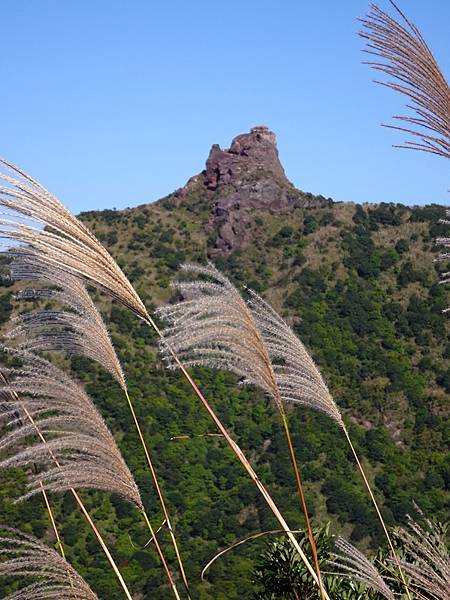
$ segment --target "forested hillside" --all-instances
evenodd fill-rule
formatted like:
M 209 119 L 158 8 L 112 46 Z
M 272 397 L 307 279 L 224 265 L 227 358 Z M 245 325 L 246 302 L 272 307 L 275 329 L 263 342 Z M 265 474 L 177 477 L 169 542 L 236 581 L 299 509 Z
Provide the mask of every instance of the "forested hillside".
M 447 305 L 447 292 L 438 282 L 434 237 L 444 234 L 444 208 L 434 205 L 411 208 L 396 204 L 373 205 L 340 203 L 294 189 L 265 148 L 275 144 L 260 127 L 223 156 L 213 153 L 204 172 L 191 180 L 186 187 L 157 202 L 121 211 L 88 212 L 80 215 L 117 260 L 150 310 L 173 297 L 169 283 L 182 262 L 211 260 L 240 287 L 251 287 L 272 303 L 289 322 L 312 353 L 342 411 L 380 499 L 388 524 L 401 523 L 415 501 L 427 515 L 443 520 L 449 518 L 450 483 L 449 420 L 450 382 L 448 320 L 440 311 Z M 276 528 L 276 522 L 220 436 L 179 373 L 165 371 L 158 356 L 154 335 L 125 308 L 93 293 L 107 320 L 165 490 L 196 599 L 207 600 L 250 598 L 256 589 L 252 581 L 253 559 L 262 551 L 265 541 L 254 541 L 217 561 L 202 584 L 199 571 L 216 551 L 251 533 Z M 362 549 L 385 544 L 382 533 L 341 431 L 327 417 L 303 408 L 291 408 L 290 419 L 314 524 L 332 523 L 332 532 L 343 532 Z M 195 368 L 196 381 L 252 461 L 257 472 L 273 493 L 291 527 L 303 527 L 282 430 L 273 407 L 259 391 L 243 386 L 230 374 Z M 120 498 L 99 492 L 83 493 L 97 521 L 105 533 L 136 598 L 167 598 L 167 590 L 157 558 L 151 548 L 142 549 L 148 538 L 136 512 Z M 137 479 L 155 526 L 163 520 L 121 390 L 105 372 L 88 360 L 73 357 L 70 364 L 100 407 Z M 62 530 L 69 558 L 103 599 L 123 598 L 100 550 L 79 515 L 70 494 L 53 500 L 64 517 Z M 40 536 L 51 529 L 40 497 L 16 505 L 10 500 L 25 483 L 24 473 L 0 472 L 0 519 Z M 32 309 L 33 303 L 12 301 L 13 289 L 6 278 L 0 308 L 4 324 L 15 311 Z M 252 143 L 262 131 L 263 143 L 254 154 Z M 168 539 L 163 527 L 161 540 Z

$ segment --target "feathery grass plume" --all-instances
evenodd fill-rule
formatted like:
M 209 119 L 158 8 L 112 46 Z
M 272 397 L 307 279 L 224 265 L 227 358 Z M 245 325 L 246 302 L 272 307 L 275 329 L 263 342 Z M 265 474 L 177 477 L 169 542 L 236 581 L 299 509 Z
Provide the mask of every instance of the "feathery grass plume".
M 335 551 L 332 555 L 333 560 L 329 560 L 328 564 L 338 569 L 338 574 L 353 580 L 360 582 L 378 592 L 388 600 L 394 600 L 394 594 L 371 561 L 355 547 L 342 537 L 337 537 L 335 541 Z
M 272 362 L 280 395 L 281 401 L 286 404 L 302 405 L 323 412 L 335 421 L 340 427 L 344 427 L 341 414 L 320 372 L 303 344 L 287 324 L 270 305 L 254 292 L 249 289 L 250 299 L 248 303 Z
M 13 174 L 0 173 L 0 178 L 6 184 L 0 188 L 0 205 L 7 209 L 3 219 L 0 219 L 0 237 L 18 242 L 34 249 L 48 262 L 90 283 L 108 293 L 133 311 L 161 336 L 158 326 L 148 314 L 142 302 L 116 263 L 89 230 L 81 223 L 53 196 L 42 186 L 9 162 L 2 160 L 0 164 Z M 196 384 L 182 364 L 179 363 L 180 370 L 227 441 L 230 447 L 257 487 L 307 566 L 317 583 L 317 577 L 302 550 L 272 498 L 262 484 L 242 451 L 229 434 Z M 30 220 L 36 222 L 35 226 L 27 225 Z M 45 226 L 44 230 L 40 229 L 41 224 Z
M 16 394 L 6 389 L 10 382 L 5 374 L 0 368 L 0 424 L 8 414 L 13 419 L 17 426 L 21 426 L 27 421 L 27 417 L 19 398 Z M 65 558 L 65 553 L 64 548 L 56 523 L 52 508 L 48 497 L 44 487 L 41 482 L 40 489 L 53 531 L 62 557 Z M 19 400 L 19 408 L 11 410 L 9 403 L 12 401 L 15 405 Z M 33 463 L 33 467 L 36 473 L 37 471 L 37 465 Z M 6 400 L 3 404 L 2 402 L 2 398 Z
M 37 254 L 43 262 L 93 285 L 105 292 L 129 308 L 140 318 L 150 324 L 151 320 L 144 305 L 130 283 L 114 260 L 87 227 L 72 215 L 51 193 L 25 173 L 4 159 L 0 159 L 0 180 L 4 185 L 0 186 L 0 205 L 6 209 L 0 221 L 0 237 L 19 244 L 19 248 L 24 248 Z M 113 558 L 75 489 L 72 486 L 71 490 L 84 515 L 98 539 L 129 600 L 131 595 Z M 36 428 L 37 433 L 57 468 L 62 472 L 62 467 L 40 430 Z M 147 525 L 152 533 L 152 527 L 144 510 L 141 510 Z M 175 585 L 171 582 L 175 597 L 179 598 Z M 30 414 L 30 423 L 34 428 L 33 418 Z M 159 546 L 155 538 L 155 545 Z
M 445 237 L 436 239 L 436 244 L 445 248 L 450 248 L 450 237 Z M 434 262 L 442 261 L 446 260 L 447 262 L 450 258 L 450 252 L 446 251 L 445 252 L 441 252 Z M 446 284 L 450 283 L 450 271 L 441 274 L 441 284 Z M 440 219 L 440 223 L 450 225 L 450 220 L 446 219 Z M 441 311 L 445 313 L 450 311 L 450 307 L 449 307 Z M 450 218 L 450 210 L 446 210 L 446 216 Z
M 44 262 L 40 254 L 30 249 L 17 248 L 9 251 L 11 277 L 15 280 L 42 281 L 53 288 L 27 289 L 20 291 L 17 297 L 28 299 L 38 298 L 55 301 L 65 306 L 65 310 L 40 310 L 20 315 L 15 318 L 16 326 L 7 333 L 7 337 L 14 339 L 25 339 L 17 348 L 35 352 L 56 350 L 85 356 L 101 364 L 117 381 L 123 390 L 137 430 L 165 518 L 177 559 L 184 584 L 189 594 L 189 587 L 183 563 L 159 481 L 128 391 L 124 374 L 105 324 L 99 312 L 93 302 L 83 282 L 74 276 Z M 154 534 L 148 518 L 144 517 L 163 563 L 167 574 L 168 568 L 157 538 Z M 170 574 L 171 586 L 173 581 Z
M 338 408 L 313 360 L 301 342 L 284 321 L 258 294 L 249 290 L 250 299 L 247 303 L 251 314 L 241 308 L 243 301 L 238 292 L 226 278 L 212 266 L 205 267 L 187 264 L 183 268 L 184 272 L 204 277 L 193 281 L 175 281 L 172 286 L 185 297 L 180 302 L 159 309 L 159 314 L 168 321 L 169 325 L 163 333 L 162 352 L 170 368 L 180 367 L 179 356 L 185 365 L 201 365 L 226 369 L 237 374 L 246 382 L 254 384 L 267 392 L 278 406 L 288 403 L 303 405 L 324 412 L 340 425 L 348 442 L 369 494 L 403 580 L 404 576 L 394 547 L 377 502 Z M 270 377 L 267 361 L 272 365 Z M 409 599 L 410 594 L 404 581 L 406 591 Z M 257 343 L 254 336 L 259 336 Z M 262 354 L 261 342 L 264 350 Z
M 204 279 L 198 278 L 194 281 L 176 281 L 172 285 L 187 298 L 176 304 L 163 307 L 159 310 L 160 315 L 169 322 L 170 326 L 163 331 L 165 341 L 181 360 L 187 365 L 199 364 L 210 367 L 229 370 L 242 378 L 244 383 L 254 384 L 268 394 L 273 401 L 280 414 L 284 428 L 301 504 L 307 526 L 308 534 L 321 591 L 323 598 L 323 586 L 315 542 L 309 517 L 285 408 L 285 390 L 275 371 L 266 345 L 250 308 L 230 281 L 212 265 L 205 267 L 188 264 L 181 267 L 186 274 L 193 274 Z M 161 347 L 165 357 L 171 367 L 177 366 L 173 356 L 163 341 Z
M 171 368 L 178 367 L 166 344 L 170 346 L 186 367 L 200 365 L 229 370 L 243 379 L 243 383 L 252 384 L 266 392 L 279 410 L 284 412 L 284 405 L 288 403 L 300 404 L 322 410 L 343 427 L 341 415 L 318 369 L 302 344 L 289 327 L 270 306 L 255 293 L 250 291 L 251 299 L 246 303 L 231 282 L 212 265 L 205 267 L 189 264 L 181 266 L 184 273 L 197 275 L 204 278 L 193 281 L 174 281 L 172 286 L 186 298 L 175 304 L 162 307 L 157 310 L 158 314 L 170 324 L 163 332 L 164 336 L 161 347 L 165 359 Z
M 14 577 L 24 581 L 30 578 L 36 581 L 5 597 L 4 600 L 98 600 L 97 596 L 85 581 L 69 563 L 54 550 L 46 546 L 34 537 L 9 527 L 0 527 L 0 576 Z
M 4 407 L 3 416 L 11 415 L 15 418 L 8 424 L 18 427 L 26 427 L 25 423 L 29 423 L 31 427 L 30 435 L 36 434 L 42 444 L 46 447 L 48 455 L 54 465 L 59 469 L 60 464 L 52 449 L 48 444 L 44 436 L 30 411 L 25 404 L 19 397 L 17 391 L 10 388 L 9 382 L 7 378 L 3 376 L 0 383 L 4 383 L 0 387 L 2 390 L 1 394 L 6 403 L 3 403 Z M 133 600 L 126 584 L 118 567 L 107 546 L 80 497 L 72 486 L 70 489 L 80 509 L 102 548 L 125 593 L 127 600 Z M 22 421 L 20 413 L 10 406 L 16 403 L 19 404 L 21 410 L 27 419 Z M 40 487 L 46 499 L 45 488 L 41 479 Z M 61 543 L 59 548 L 63 549 Z M 57 534 L 56 525 L 55 532 Z
M 91 488 L 108 490 L 122 495 L 143 511 L 143 506 L 138 489 L 109 429 L 89 397 L 81 387 L 65 373 L 47 361 L 31 353 L 20 350 L 9 350 L 16 356 L 24 361 L 24 365 L 11 369 L 11 383 L 1 386 L 2 392 L 11 392 L 12 396 L 8 404 L 11 412 L 19 411 L 24 404 L 35 424 L 10 419 L 8 424 L 14 427 L 0 439 L 0 451 L 3 455 L 0 467 L 21 466 L 34 462 L 46 467 L 46 471 L 30 476 L 27 493 L 20 499 L 25 499 L 39 491 L 41 481 L 48 491 L 64 491 L 73 488 Z M 28 439 L 37 430 L 47 439 L 45 443 L 39 438 L 34 444 Z M 54 464 L 53 456 L 57 459 L 58 465 Z
M 10 393 L 9 409 L 5 414 L 14 415 L 18 407 L 25 411 L 27 422 L 11 417 L 7 425 L 14 427 L 0 439 L 0 454 L 7 454 L 0 462 L 0 467 L 25 466 L 31 462 L 41 464 L 47 471 L 29 476 L 28 491 L 18 501 L 26 499 L 41 490 L 56 492 L 70 490 L 102 547 L 128 599 L 132 599 L 125 582 L 109 550 L 76 491 L 76 488 L 102 489 L 120 494 L 135 505 L 142 515 L 151 534 L 175 598 L 180 598 L 166 561 L 140 497 L 139 491 L 110 431 L 92 401 L 82 388 L 66 374 L 51 363 L 27 351 L 6 349 L 24 362 L 24 366 L 11 369 L 12 382 L 0 387 L 4 400 Z M 34 436 L 38 438 L 34 444 L 30 439 Z
M 16 297 L 24 299 L 45 299 L 64 305 L 64 310 L 38 310 L 17 316 L 12 320 L 16 325 L 6 333 L 7 338 L 25 340 L 16 347 L 34 352 L 49 351 L 62 351 L 72 354 L 83 355 L 97 362 L 114 377 L 122 388 L 126 389 L 125 377 L 104 322 L 86 289 L 84 283 L 74 276 L 65 272 L 51 264 L 46 264 L 41 255 L 35 251 L 19 248 L 9 250 L 8 255 L 11 260 L 9 266 L 13 280 L 24 280 L 42 282 L 53 287 L 22 290 Z
M 412 135 L 412 140 L 396 147 L 418 150 L 450 158 L 450 91 L 449 86 L 438 64 L 426 42 L 417 28 L 401 11 L 392 0 L 389 1 L 399 17 L 398 21 L 374 4 L 370 4 L 371 10 L 365 19 L 360 19 L 364 29 L 358 34 L 367 40 L 366 52 L 380 59 L 365 63 L 391 78 L 389 81 L 377 82 L 405 95 L 411 103 L 406 106 L 413 114 L 393 117 L 403 125 L 386 125 Z
M 4 159 L 0 159 L 0 183 L 0 206 L 7 209 L 0 220 L 0 237 L 17 241 L 33 248 L 45 261 L 98 287 L 129 308 L 139 317 L 148 321 L 148 314 L 146 309 L 133 287 L 115 261 L 88 228 L 66 209 L 61 202 L 41 185 L 24 172 Z
M 418 596 L 427 600 L 450 600 L 450 559 L 445 538 L 430 521 L 426 519 L 426 527 L 423 527 L 408 516 L 408 528 L 399 528 L 394 531 L 406 554 L 406 558 L 400 561 L 403 569 L 410 579 L 410 587 Z

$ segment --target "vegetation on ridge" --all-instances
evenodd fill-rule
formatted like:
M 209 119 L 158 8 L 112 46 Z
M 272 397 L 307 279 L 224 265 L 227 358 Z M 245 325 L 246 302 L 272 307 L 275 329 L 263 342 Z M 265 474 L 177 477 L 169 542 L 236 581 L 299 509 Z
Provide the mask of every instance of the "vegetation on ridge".
M 170 524 L 161 514 L 151 479 L 119 389 L 130 390 L 162 478 L 194 595 L 200 599 L 250 597 L 260 582 L 256 597 L 279 597 L 283 576 L 287 577 L 286 599 L 313 594 L 304 565 L 317 581 L 303 548 L 307 540 L 294 538 L 276 504 L 294 527 L 305 528 L 296 503 L 280 426 L 266 398 L 257 391 L 261 380 L 253 376 L 254 387 L 242 388 L 237 377 L 197 367 L 194 376 L 218 412 L 218 418 L 172 350 L 168 349 L 187 381 L 164 372 L 156 352 L 155 333 L 161 335 L 138 294 L 105 249 L 52 195 L 21 171 L 2 161 L 19 179 L 2 172 L 1 204 L 12 212 L 12 220 L 0 218 L 0 234 L 23 243 L 53 270 L 86 283 L 110 295 L 121 304 L 106 305 L 95 289 L 96 298 L 113 325 L 113 336 L 128 380 L 111 381 L 123 372 L 107 361 L 109 374 L 88 360 L 92 353 L 71 351 L 53 358 L 82 379 L 105 418 L 104 422 L 86 393 L 57 367 L 38 357 L 30 359 L 26 352 L 36 341 L 40 351 L 68 349 L 66 343 L 53 348 L 41 326 L 54 318 L 62 336 L 68 321 L 51 303 L 63 301 L 63 286 L 49 278 L 61 292 L 21 294 L 29 311 L 35 297 L 48 303 L 42 318 L 23 315 L 11 336 L 25 339 L 5 357 L 1 378 L 1 405 L 10 431 L 2 436 L 3 466 L 26 468 L 0 473 L 3 482 L 0 516 L 49 541 L 55 533 L 62 558 L 47 554 L 58 578 L 47 572 L 31 589 L 31 597 L 52 597 L 62 574 L 75 577 L 64 563 L 65 553 L 101 597 L 150 597 L 167 597 L 168 590 L 149 544 L 157 548 L 176 599 L 180 597 L 160 547 L 164 546 L 170 564 L 174 564 L 173 548 L 167 544 Z M 331 517 L 333 527 L 364 549 L 384 544 L 380 529 L 336 426 L 349 428 L 388 525 L 400 524 L 415 508 L 414 499 L 434 520 L 447 518 L 449 494 L 448 450 L 448 332 L 440 314 L 447 305 L 444 289 L 438 285 L 439 269 L 448 275 L 447 255 L 432 272 L 433 234 L 441 235 L 443 211 L 432 205 L 421 209 L 382 204 L 375 206 L 285 203 L 272 213 L 252 208 L 251 234 L 229 255 L 210 248 L 214 233 L 206 194 L 199 181 L 185 190 L 181 205 L 173 196 L 156 205 L 118 213 L 84 215 L 131 275 L 148 306 L 155 300 L 177 300 L 167 284 L 172 273 L 190 254 L 201 264 L 212 249 L 217 263 L 238 287 L 251 283 L 277 306 L 312 351 L 328 382 L 332 397 L 320 376 L 308 377 L 326 390 L 326 398 L 339 403 L 337 424 L 305 409 L 289 414 L 294 443 L 300 455 L 311 515 L 322 523 Z M 448 600 L 448 552 L 436 523 L 429 532 L 410 519 L 408 527 L 396 535 L 406 576 L 396 592 L 420 598 Z M 393 592 L 361 551 L 339 538 L 332 564 L 376 591 L 351 583 L 347 599 L 393 597 Z M 241 535 L 272 528 L 275 515 L 291 542 L 278 541 L 255 570 L 252 559 L 259 549 L 252 543 L 238 557 L 232 553 L 213 564 L 207 582 L 199 582 L 198 569 L 208 556 Z M 398 53 L 386 54 L 382 48 L 392 31 L 401 33 L 408 60 L 422 39 L 412 24 L 412 47 L 407 32 L 375 7 L 372 41 L 378 57 L 396 62 Z M 0 560 L 5 574 L 22 575 L 41 575 L 40 544 L 33 538 L 14 532 L 24 540 L 18 543 L 18 561 Z M 99 556 L 74 506 L 78 504 L 106 554 Z M 283 350 L 270 374 L 282 380 L 291 358 Z M 109 495 L 90 492 L 86 509 L 73 486 L 118 491 Z M 24 508 L 12 503 L 12 497 L 27 497 L 42 490 L 44 503 L 31 500 Z M 341 578 L 333 579 L 323 598 L 342 597 Z M 18 309 L 6 289 L 2 309 L 5 320 Z M 157 542 L 144 505 L 161 524 Z M 57 527 L 44 488 L 51 492 L 71 490 L 58 499 L 51 496 Z M 70 320 L 77 324 L 79 304 L 72 294 Z M 392 560 L 381 555 L 377 563 L 389 574 Z M 201 400 L 221 434 L 198 408 Z M 119 465 L 123 476 L 117 482 L 109 465 Z M 70 324 L 69 346 L 77 341 L 78 331 Z M 7 594 L 17 588 L 7 579 L 0 589 Z M 19 559 L 27 544 L 34 547 L 29 559 Z M 94 595 L 80 578 L 81 597 Z M 123 590 L 105 567 L 107 557 Z M 328 533 L 323 529 L 316 539 L 326 546 Z M 29 446 L 27 437 L 37 433 L 37 445 Z M 412 76 L 424 79 L 412 60 Z M 64 591 L 76 596 L 73 586 L 63 582 Z M 447 141 L 446 122 L 438 131 Z M 51 468 L 44 474 L 34 460 Z M 245 455 L 258 467 L 259 480 Z M 94 306 L 88 303 L 94 319 L 100 325 Z M 271 570 L 275 570 L 274 588 L 270 590 Z M 273 351 L 274 337 L 269 329 L 269 346 Z M 106 543 L 96 528 L 94 520 L 106 535 Z M 243 474 L 243 465 L 258 490 Z M 38 338 L 27 337 L 37 327 Z M 282 384 L 274 397 L 282 399 Z M 38 227 L 22 223 L 31 218 Z M 252 378 L 234 367 L 235 374 Z M 95 479 L 97 463 L 102 475 Z

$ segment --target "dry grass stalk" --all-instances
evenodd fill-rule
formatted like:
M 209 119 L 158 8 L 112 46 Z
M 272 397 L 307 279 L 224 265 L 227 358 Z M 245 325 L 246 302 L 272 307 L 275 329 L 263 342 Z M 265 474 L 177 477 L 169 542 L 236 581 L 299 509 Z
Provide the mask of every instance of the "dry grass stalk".
M 270 386 L 270 378 L 265 370 L 259 349 L 253 353 L 248 349 L 252 342 L 245 329 L 249 325 L 239 312 L 235 301 L 232 309 L 228 308 L 237 292 L 226 278 L 212 266 L 206 267 L 187 265 L 184 270 L 207 278 L 184 282 L 175 282 L 174 287 L 184 295 L 185 299 L 180 302 L 160 309 L 160 313 L 171 325 L 164 331 L 163 352 L 170 367 L 182 367 L 178 357 L 187 365 L 203 365 L 230 370 L 243 378 L 244 382 L 252 383 L 265 390 L 274 400 L 277 406 L 286 402 L 310 407 L 324 412 L 340 425 L 348 442 L 369 494 L 404 583 L 409 598 L 410 596 L 393 543 L 368 480 L 337 406 L 311 357 L 301 342 L 279 315 L 261 298 L 255 293 L 250 291 L 249 308 L 271 362 L 276 384 L 280 391 L 277 399 L 273 394 L 273 390 Z M 234 293 L 229 292 L 230 285 Z
M 404 116 L 394 116 L 405 125 L 387 125 L 413 136 L 412 141 L 407 141 L 398 147 L 423 151 L 450 158 L 450 88 L 430 49 L 416 26 L 402 13 L 392 0 L 391 4 L 399 17 L 398 21 L 372 3 L 371 10 L 366 18 L 361 20 L 364 28 L 359 34 L 367 40 L 366 52 L 382 60 L 368 61 L 368 65 L 390 77 L 389 81 L 377 82 L 405 95 L 411 103 L 407 105 L 413 114 Z
M 0 166 L 4 168 L 0 173 L 0 181 L 4 183 L 0 188 L 0 205 L 6 209 L 0 221 L 0 237 L 17 241 L 32 247 L 40 256 L 43 262 L 55 266 L 84 280 L 101 289 L 129 308 L 142 319 L 147 320 L 149 315 L 138 295 L 115 261 L 88 228 L 66 209 L 56 197 L 28 175 L 4 159 L 0 159 Z
M 25 416 L 24 420 L 21 419 L 21 413 L 16 410 L 11 410 L 11 406 L 7 403 L 3 403 L 2 408 L 3 416 L 9 416 L 14 418 L 17 427 L 23 423 L 29 422 L 32 427 L 32 432 L 36 434 L 43 445 L 47 448 L 48 454 L 56 467 L 61 468 L 57 458 L 48 444 L 43 434 L 36 423 L 32 415 L 25 404 L 21 400 L 20 405 L 20 409 Z M 127 600 L 133 600 L 126 584 L 107 546 L 80 497 L 74 488 L 70 489 L 80 509 L 102 548 L 125 593 Z M 2 386 L 1 396 L 4 400 L 9 397 L 13 404 L 13 400 L 18 397 L 18 392 L 9 390 L 9 382 L 4 376 L 2 381 L 7 384 Z M 41 480 L 41 488 L 44 489 L 44 487 Z
M 399 528 L 394 533 L 401 543 L 406 553 L 407 559 L 401 560 L 401 566 L 410 579 L 410 587 L 418 596 L 427 600 L 450 600 L 450 559 L 445 539 L 428 520 L 425 527 L 423 527 L 409 517 L 409 528 Z
M 441 246 L 444 248 L 450 248 L 450 237 L 436 238 L 436 244 Z M 450 260 L 450 252 L 446 251 L 439 254 L 439 255 L 435 261 L 446 261 Z M 441 274 L 441 284 L 446 284 L 450 283 L 450 271 Z M 450 226 L 450 220 L 445 219 L 441 219 L 440 222 Z M 447 217 L 450 217 L 450 210 L 447 210 L 446 213 Z M 444 313 L 450 311 L 450 307 L 443 310 Z
M 338 574 L 359 582 L 369 587 L 378 592 L 388 600 L 394 600 L 395 596 L 386 583 L 372 562 L 355 547 L 342 537 L 338 537 L 335 541 L 335 547 L 336 551 L 332 556 L 333 560 L 329 561 L 330 565 L 338 569 Z
M 30 249 L 19 248 L 9 250 L 11 276 L 15 280 L 27 280 L 47 283 L 58 288 L 27 289 L 20 292 L 19 297 L 27 299 L 37 298 L 54 300 L 71 310 L 40 310 L 21 315 L 15 319 L 19 324 L 7 333 L 9 338 L 21 338 L 25 340 L 18 347 L 34 352 L 60 350 L 72 354 L 80 354 L 98 362 L 116 379 L 123 390 L 137 430 L 167 524 L 179 565 L 183 581 L 189 595 L 189 588 L 181 556 L 162 491 L 132 402 L 129 395 L 124 373 L 103 320 L 87 291 L 84 283 L 72 275 L 42 261 L 40 254 Z M 145 517 L 158 552 L 165 563 L 159 543 L 146 516 Z
M 242 539 L 223 549 L 214 555 L 203 568 L 201 574 L 201 579 L 204 580 L 206 572 L 218 558 L 231 551 L 245 544 L 250 541 L 266 536 L 266 535 L 281 534 L 285 533 L 285 531 L 281 529 L 274 530 L 262 531 L 250 535 L 243 539 Z M 303 530 L 296 530 L 291 533 L 303 533 Z
M 240 447 L 234 440 L 228 432 L 205 397 L 204 396 L 189 373 L 178 359 L 177 365 L 210 416 L 216 426 L 227 442 L 229 446 L 242 465 L 264 499 L 285 533 L 296 550 L 316 583 L 320 588 L 320 584 L 316 574 L 308 559 L 271 496 L 264 486 Z M 152 326 L 161 338 L 162 333 L 153 321 Z M 323 594 L 326 600 L 331 600 L 324 589 Z M 175 355 L 175 362 L 177 360 Z
M 14 415 L 16 424 L 21 425 L 27 421 L 27 417 L 19 398 L 16 394 L 7 390 L 7 386 L 9 386 L 9 381 L 6 375 L 0 370 L 0 420 L 2 420 L 1 415 L 3 413 L 8 413 L 10 409 L 10 402 L 17 403 L 18 405 L 18 410 Z M 42 494 L 51 525 L 54 532 L 58 547 L 63 558 L 65 558 L 65 553 L 64 548 L 56 523 L 48 496 L 46 491 L 41 481 L 40 490 Z M 3 404 L 1 401 L 2 397 L 5 401 Z M 37 466 L 33 465 L 34 469 L 37 470 Z
M 45 472 L 30 476 L 27 493 L 21 499 L 29 497 L 39 491 L 41 480 L 47 490 L 59 492 L 74 488 L 87 488 L 102 489 L 119 493 L 137 506 L 142 512 L 143 506 L 138 489 L 110 431 L 94 405 L 83 389 L 66 374 L 49 362 L 23 350 L 13 350 L 13 354 L 24 361 L 24 365 L 11 371 L 11 383 L 3 390 L 20 396 L 20 402 L 11 398 L 9 412 L 10 417 L 9 424 L 14 427 L 0 440 L 0 452 L 8 455 L 0 461 L 0 467 L 25 466 L 33 461 L 47 468 Z M 18 422 L 14 415 L 21 409 L 21 404 L 25 406 L 42 435 L 46 437 L 46 444 L 39 440 L 31 446 L 28 437 L 35 432 L 35 425 L 28 423 Z M 55 465 L 52 456 L 57 457 L 59 465 Z
M 40 299 L 53 301 L 65 307 L 64 309 L 41 310 L 30 312 L 20 315 L 14 319 L 15 326 L 5 334 L 11 339 L 23 340 L 17 347 L 33 352 L 52 351 L 62 351 L 72 354 L 83 355 L 97 362 L 114 377 L 122 388 L 126 388 L 125 376 L 111 341 L 108 331 L 100 314 L 90 297 L 83 282 L 76 277 L 44 262 L 39 254 L 32 250 L 12 249 L 8 253 L 11 260 L 10 265 L 11 275 L 14 280 L 24 280 L 42 282 L 53 286 L 52 288 L 28 289 L 19 292 L 18 297 L 24 299 Z
M 0 557 L 4 560 L 0 560 L 0 576 L 14 577 L 22 580 L 32 578 L 38 581 L 22 588 L 18 591 L 7 596 L 4 600 L 99 600 L 96 595 L 85 581 L 69 563 L 55 551 L 49 548 L 33 537 L 29 535 L 8 527 L 0 527 Z
M 322 596 L 324 592 L 315 542 L 309 517 L 285 409 L 286 382 L 277 374 L 269 353 L 270 348 L 262 335 L 255 315 L 229 280 L 211 265 L 205 267 L 188 264 L 183 266 L 184 273 L 198 276 L 195 281 L 176 281 L 172 285 L 185 296 L 185 300 L 159 309 L 159 314 L 171 324 L 163 331 L 164 339 L 161 346 L 165 359 L 172 368 L 177 366 L 173 353 L 183 361 L 184 365 L 202 365 L 231 371 L 243 379 L 244 383 L 254 384 L 268 394 L 279 411 L 285 431 L 302 509 L 304 514 Z

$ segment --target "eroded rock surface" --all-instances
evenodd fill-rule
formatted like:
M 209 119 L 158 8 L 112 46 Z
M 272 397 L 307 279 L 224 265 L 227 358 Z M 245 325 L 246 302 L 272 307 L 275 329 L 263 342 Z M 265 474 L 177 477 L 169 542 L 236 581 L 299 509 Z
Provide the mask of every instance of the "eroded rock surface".
M 206 164 L 206 169 L 200 174 L 190 179 L 186 186 L 177 192 L 177 202 L 182 204 L 183 198 L 198 186 L 205 186 L 211 202 L 211 224 L 217 235 L 215 242 L 209 250 L 210 256 L 225 255 L 248 244 L 254 239 L 255 229 L 254 214 L 255 210 L 266 210 L 272 213 L 288 211 L 294 207 L 318 205 L 316 200 L 296 189 L 286 176 L 279 158 L 275 134 L 265 126 L 255 126 L 248 133 L 242 134 L 234 138 L 229 149 L 221 149 L 217 143 L 212 146 Z

